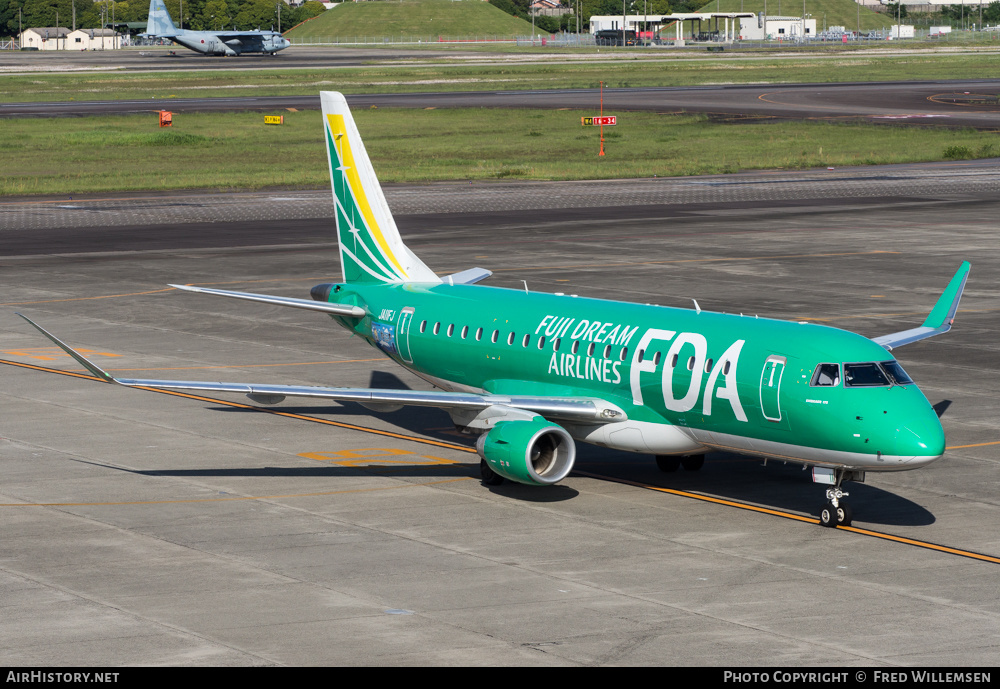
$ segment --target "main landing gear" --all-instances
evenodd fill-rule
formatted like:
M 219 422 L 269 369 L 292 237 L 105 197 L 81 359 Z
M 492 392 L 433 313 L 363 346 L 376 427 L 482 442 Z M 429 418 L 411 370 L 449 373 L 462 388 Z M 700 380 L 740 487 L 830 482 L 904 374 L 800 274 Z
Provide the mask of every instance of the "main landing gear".
M 680 457 L 669 455 L 656 455 L 656 462 L 659 469 L 664 472 L 676 472 L 682 465 L 686 471 L 697 471 L 701 469 L 704 463 L 705 458 L 704 454 Z
M 852 521 L 852 511 L 849 505 L 841 498 L 848 497 L 848 493 L 840 489 L 845 476 L 845 469 L 835 469 L 836 482 L 834 487 L 827 490 L 826 494 L 828 501 L 823 507 L 820 513 L 820 526 L 831 528 L 838 526 L 850 526 Z
M 481 459 L 480 468 L 482 483 L 488 486 L 499 486 L 505 481 L 504 477 L 493 471 L 485 459 Z

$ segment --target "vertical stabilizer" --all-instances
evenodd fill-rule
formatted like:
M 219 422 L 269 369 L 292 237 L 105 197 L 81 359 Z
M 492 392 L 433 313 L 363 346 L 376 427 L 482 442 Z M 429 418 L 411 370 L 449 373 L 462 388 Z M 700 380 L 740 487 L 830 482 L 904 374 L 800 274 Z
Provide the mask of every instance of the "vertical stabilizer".
M 403 244 L 392 216 L 344 96 L 336 92 L 321 92 L 321 100 L 344 282 L 398 283 L 407 282 L 440 282 L 439 278 Z
M 150 2 L 146 33 L 150 35 L 166 37 L 175 36 L 183 33 L 177 30 L 167 9 L 163 0 L 151 0 Z

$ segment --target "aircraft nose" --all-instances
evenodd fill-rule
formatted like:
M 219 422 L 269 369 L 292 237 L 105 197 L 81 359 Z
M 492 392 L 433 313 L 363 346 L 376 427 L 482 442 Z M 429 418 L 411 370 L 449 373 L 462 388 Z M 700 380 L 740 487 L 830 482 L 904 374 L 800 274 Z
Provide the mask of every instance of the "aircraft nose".
M 908 466 L 914 467 L 928 464 L 938 459 L 945 453 L 945 435 L 940 422 L 932 407 L 928 404 L 917 413 L 911 413 L 903 424 L 896 429 L 896 452 L 899 457 L 909 457 L 905 462 Z

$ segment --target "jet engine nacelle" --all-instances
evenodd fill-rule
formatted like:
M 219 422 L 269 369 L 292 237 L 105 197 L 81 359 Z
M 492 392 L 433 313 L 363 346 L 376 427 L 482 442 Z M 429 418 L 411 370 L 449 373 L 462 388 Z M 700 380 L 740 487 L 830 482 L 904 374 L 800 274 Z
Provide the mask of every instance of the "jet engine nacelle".
M 501 421 L 487 433 L 481 435 L 477 442 L 477 451 L 494 472 L 512 481 L 529 485 L 551 485 L 565 478 L 571 470 L 575 461 L 575 442 L 565 429 L 540 417 L 530 420 Z

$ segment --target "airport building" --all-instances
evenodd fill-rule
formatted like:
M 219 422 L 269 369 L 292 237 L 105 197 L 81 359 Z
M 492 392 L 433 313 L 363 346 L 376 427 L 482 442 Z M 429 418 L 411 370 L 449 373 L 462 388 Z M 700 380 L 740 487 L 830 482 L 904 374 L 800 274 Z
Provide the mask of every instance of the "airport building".
M 79 29 L 70 33 L 67 39 L 67 49 L 74 50 L 103 50 L 116 49 L 122 47 L 122 36 L 111 29 Z
M 64 27 L 39 27 L 25 29 L 19 36 L 19 47 L 24 48 L 42 50 L 62 50 L 67 48 L 66 40 L 71 30 Z
M 106 50 L 120 48 L 128 41 L 123 41 L 123 36 L 111 29 L 80 29 L 73 31 L 64 27 L 41 27 L 25 29 L 19 36 L 19 46 L 24 49 L 51 50 Z
M 590 21 L 590 32 L 595 35 L 601 31 L 634 31 L 643 38 L 658 36 L 660 40 L 682 45 L 687 41 L 706 41 L 731 42 L 737 40 L 773 40 L 809 38 L 816 36 L 816 20 L 808 15 L 804 17 L 786 16 L 764 16 L 749 12 L 709 12 L 705 13 L 675 13 L 667 15 L 631 15 L 591 16 Z

